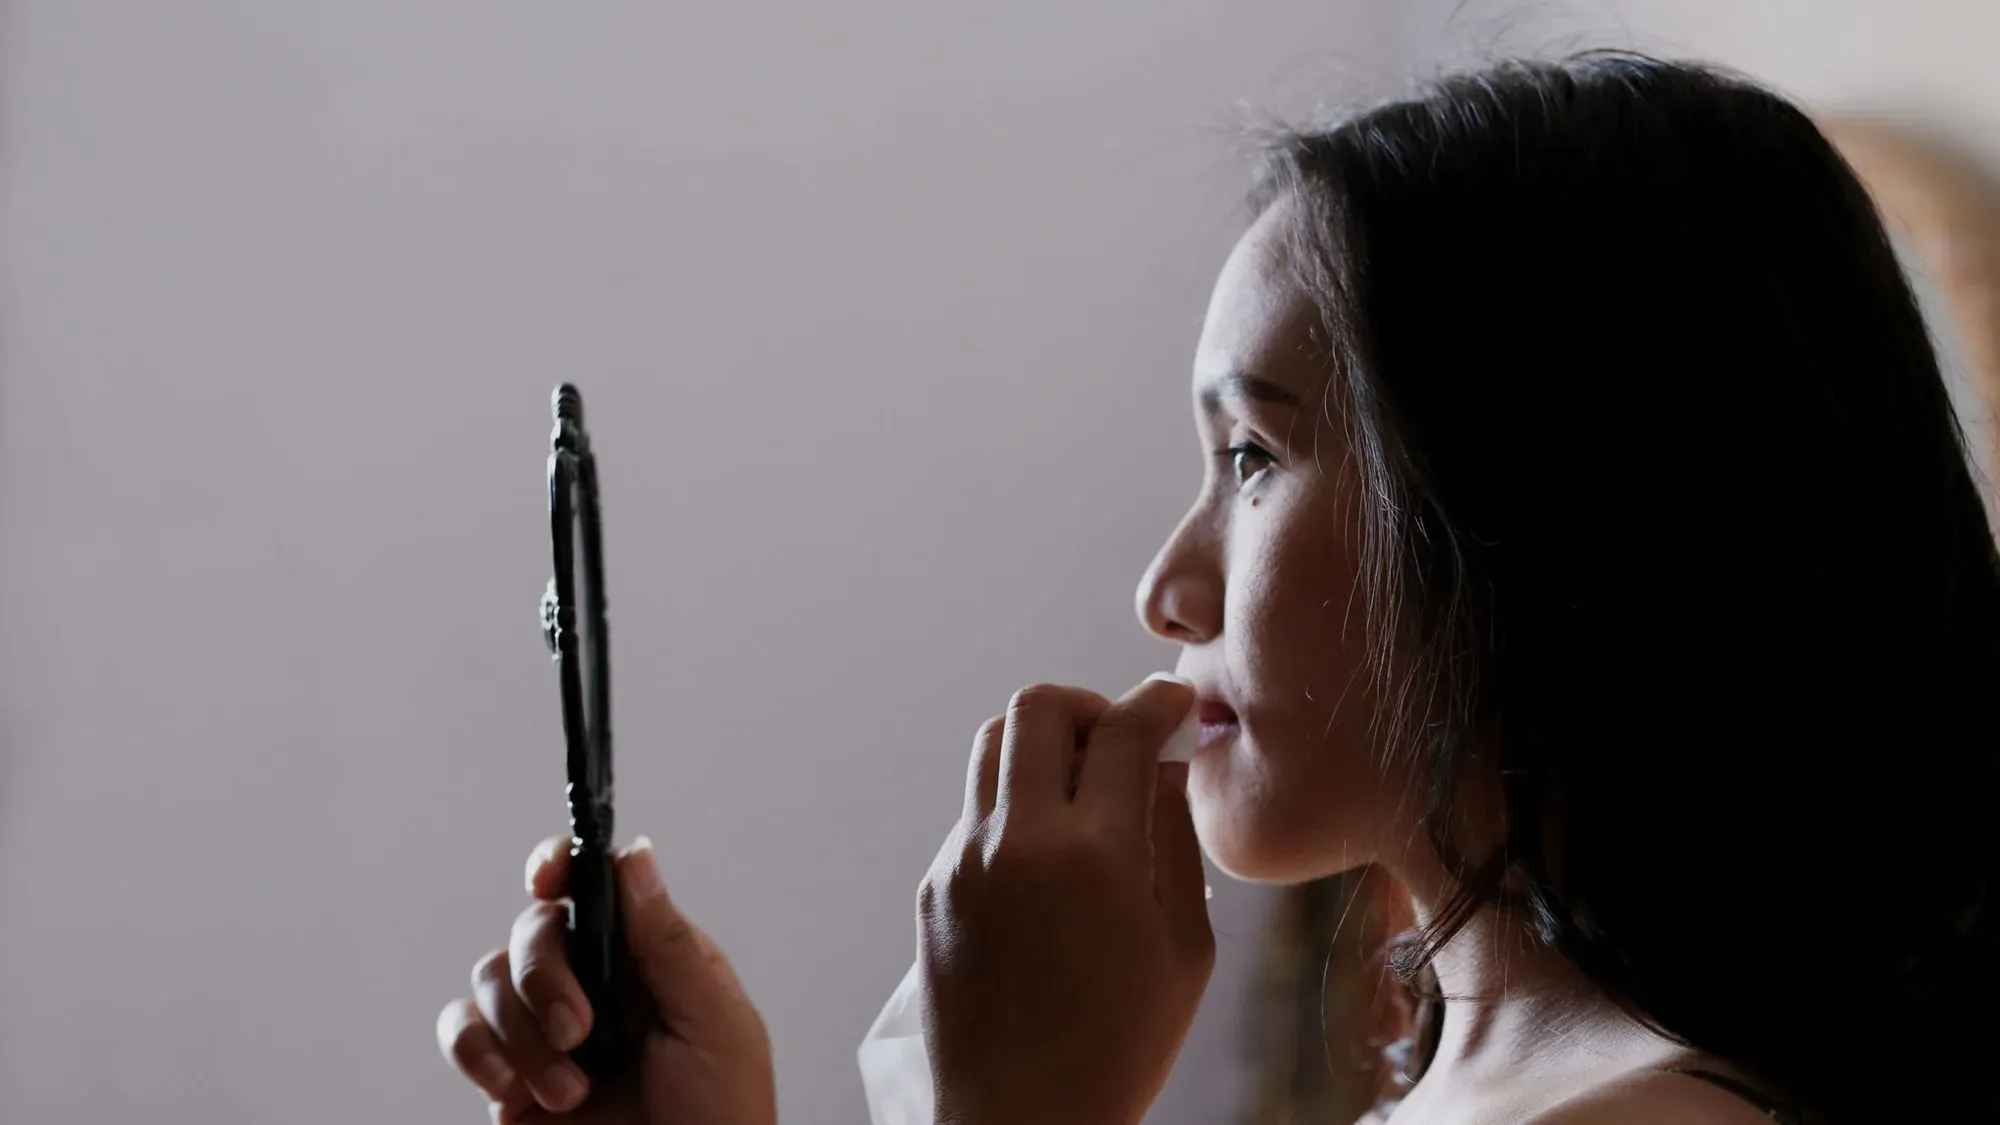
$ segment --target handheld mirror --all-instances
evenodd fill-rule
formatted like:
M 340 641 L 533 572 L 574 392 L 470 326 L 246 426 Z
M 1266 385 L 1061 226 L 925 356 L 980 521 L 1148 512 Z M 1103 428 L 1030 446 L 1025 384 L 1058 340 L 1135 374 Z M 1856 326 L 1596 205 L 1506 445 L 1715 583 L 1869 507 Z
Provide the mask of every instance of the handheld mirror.
M 571 829 L 569 882 L 569 962 L 592 1008 L 591 1035 L 571 1056 L 593 1078 L 609 1071 L 618 1059 L 613 979 L 623 956 L 612 841 L 614 821 L 608 635 L 596 466 L 584 420 L 580 392 L 564 383 L 553 394 L 548 480 L 553 573 L 541 603 L 542 629 L 558 670 L 566 749 L 568 809 Z

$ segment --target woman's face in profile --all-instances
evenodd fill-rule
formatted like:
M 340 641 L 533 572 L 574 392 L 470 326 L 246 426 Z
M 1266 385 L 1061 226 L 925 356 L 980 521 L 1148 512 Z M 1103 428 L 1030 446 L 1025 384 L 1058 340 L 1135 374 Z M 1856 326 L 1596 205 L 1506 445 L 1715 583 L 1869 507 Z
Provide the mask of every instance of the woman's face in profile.
M 1376 705 L 1365 665 L 1363 609 L 1356 598 L 1355 493 L 1340 430 L 1328 420 L 1329 359 L 1317 336 L 1318 314 L 1285 267 L 1282 204 L 1259 219 L 1234 248 L 1215 285 L 1193 366 L 1197 431 L 1208 468 L 1195 502 L 1143 577 L 1137 595 L 1139 613 L 1150 631 L 1183 645 L 1177 669 L 1200 689 L 1205 738 L 1191 765 L 1190 796 L 1202 843 L 1212 859 L 1237 877 L 1276 882 L 1302 881 L 1374 860 L 1395 805 L 1367 736 Z

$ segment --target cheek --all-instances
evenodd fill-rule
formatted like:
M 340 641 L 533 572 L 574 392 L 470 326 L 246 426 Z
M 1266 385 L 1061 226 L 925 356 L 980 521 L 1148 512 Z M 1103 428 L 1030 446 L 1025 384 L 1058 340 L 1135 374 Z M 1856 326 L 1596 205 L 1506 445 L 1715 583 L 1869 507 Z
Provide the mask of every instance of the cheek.
M 1356 568 L 1330 498 L 1303 496 L 1290 504 L 1269 500 L 1232 529 L 1222 642 L 1243 731 L 1233 744 L 1215 746 L 1195 762 L 1190 791 L 1203 841 L 1215 862 L 1241 878 L 1287 882 L 1313 878 L 1371 861 L 1377 850 L 1389 787 L 1367 737 L 1374 708 L 1368 681 L 1361 606 L 1352 602 Z
M 1274 501 L 1264 511 L 1247 513 L 1231 527 L 1230 564 L 1225 581 L 1223 641 L 1233 687 L 1241 703 L 1245 721 L 1280 758 L 1308 729 L 1321 732 L 1366 704 L 1353 695 L 1367 677 L 1366 619 L 1357 595 L 1357 570 L 1351 535 L 1336 517 L 1337 505 L 1329 488 L 1314 488 Z

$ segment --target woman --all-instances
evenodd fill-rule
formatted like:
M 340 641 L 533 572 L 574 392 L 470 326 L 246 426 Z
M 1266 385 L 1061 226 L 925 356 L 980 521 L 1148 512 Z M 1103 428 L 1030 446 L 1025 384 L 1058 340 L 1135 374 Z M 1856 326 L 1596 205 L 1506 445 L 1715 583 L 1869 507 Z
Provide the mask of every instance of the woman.
M 1219 276 L 1193 366 L 1206 483 L 1140 585 L 1146 626 L 1183 647 L 1178 672 L 1112 702 L 1074 688 L 1030 687 L 975 738 L 963 816 L 918 897 L 940 1122 L 1136 1123 L 1170 1068 L 1212 964 L 1196 844 L 1238 877 L 1288 883 L 1378 864 L 1406 890 L 1421 925 L 1397 964 L 1440 1012 L 1395 1122 L 1995 1121 L 2000 1093 L 1979 1079 L 1997 1044 L 1984 1018 L 2000 993 L 2000 904 L 1987 901 L 2000 849 L 1990 825 L 2000 761 L 2000 565 L 1922 319 L 1864 190 L 1818 129 L 1785 101 L 1717 72 L 1617 55 L 1505 66 L 1269 144 L 1252 224 Z M 592 1092 L 559 1056 L 590 1017 L 560 958 L 562 859 L 547 845 L 530 864 L 533 905 L 438 1028 L 447 1052 L 509 1121 L 752 1123 L 774 1119 L 767 1041 L 720 953 L 672 907 L 645 845 L 620 860 L 631 945 L 657 1022 L 630 1081 Z M 1194 708 L 1205 739 L 1188 769 L 1156 763 L 1161 741 Z

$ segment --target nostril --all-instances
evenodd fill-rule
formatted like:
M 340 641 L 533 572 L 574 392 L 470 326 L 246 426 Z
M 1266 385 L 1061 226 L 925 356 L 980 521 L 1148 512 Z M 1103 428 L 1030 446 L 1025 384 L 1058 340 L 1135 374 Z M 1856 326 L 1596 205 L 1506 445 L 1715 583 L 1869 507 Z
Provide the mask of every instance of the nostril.
M 1169 553 L 1161 556 L 1143 578 L 1137 592 L 1136 605 L 1140 619 L 1150 633 L 1177 643 L 1192 645 L 1205 643 L 1212 639 L 1221 626 L 1221 590 L 1217 575 L 1196 564 L 1199 560 L 1192 553 Z

